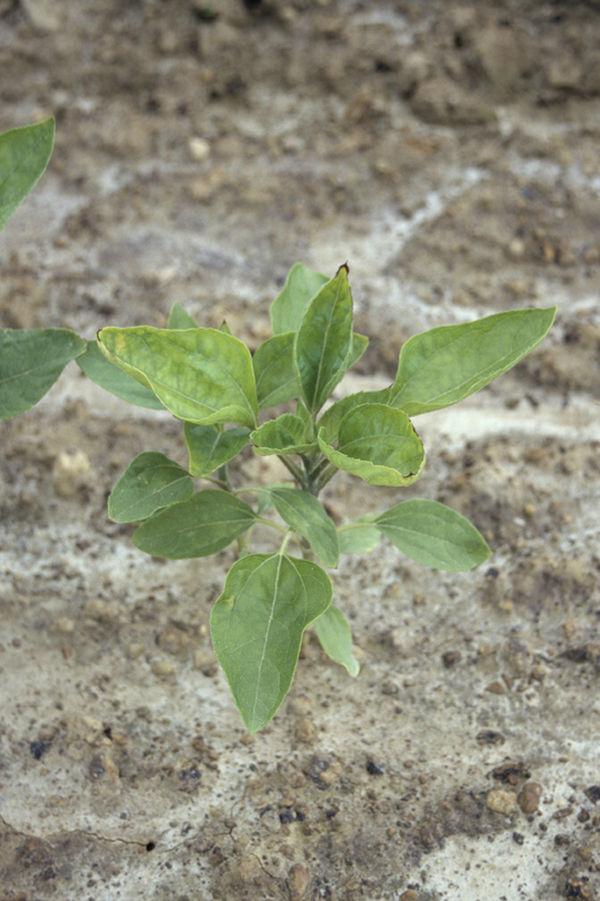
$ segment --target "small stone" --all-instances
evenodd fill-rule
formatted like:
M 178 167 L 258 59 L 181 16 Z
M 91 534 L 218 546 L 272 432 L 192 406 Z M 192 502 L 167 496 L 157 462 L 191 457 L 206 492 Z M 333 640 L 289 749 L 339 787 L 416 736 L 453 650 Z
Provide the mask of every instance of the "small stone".
M 159 677 L 164 678 L 174 675 L 175 671 L 175 666 L 170 660 L 158 660 L 153 663 L 151 669 L 154 674 Z
M 35 29 L 43 33 L 47 33 L 56 32 L 60 28 L 61 22 L 55 0 L 19 0 L 28 19 Z
M 71 498 L 82 488 L 88 486 L 92 470 L 89 458 L 86 453 L 80 450 L 74 451 L 61 451 L 55 459 L 52 476 L 55 490 L 58 495 L 64 498 Z
M 409 889 L 405 891 L 400 895 L 399 901 L 418 901 L 418 894 L 414 889 Z
M 598 803 L 600 800 L 600 785 L 592 785 L 584 790 L 584 793 L 588 799 L 594 804 Z
M 459 651 L 447 651 L 442 655 L 442 659 L 443 665 L 447 668 L 451 668 L 457 664 L 461 660 L 461 655 Z
M 297 901 L 305 897 L 306 891 L 310 882 L 310 874 L 306 867 L 299 864 L 294 864 L 290 869 L 288 875 L 288 885 L 291 898 Z
M 317 730 L 312 720 L 308 717 L 301 717 L 296 720 L 294 728 L 294 735 L 297 741 L 308 744 L 313 743 L 317 735 Z
M 140 643 L 130 643 L 127 649 L 127 654 L 130 659 L 137 659 L 143 654 L 144 650 L 144 645 Z
M 496 680 L 491 683 L 486 687 L 486 691 L 498 695 L 503 695 L 507 693 L 507 688 L 505 684 L 500 680 Z
M 534 782 L 527 782 L 522 787 L 517 797 L 519 806 L 522 812 L 527 815 L 531 815 L 537 811 L 541 799 L 542 789 L 541 784 Z
M 176 656 L 185 654 L 190 642 L 189 636 L 184 631 L 173 626 L 169 626 L 160 632 L 158 636 L 157 643 L 160 649 L 165 652 Z
M 517 808 L 517 800 L 516 796 L 513 792 L 502 789 L 492 789 L 488 794 L 486 800 L 487 807 L 494 812 L 507 816 L 513 815 Z
M 198 649 L 194 655 L 194 665 L 204 676 L 209 677 L 216 675 L 218 667 L 214 657 L 211 653 L 200 649 Z
M 366 766 L 366 770 L 369 775 L 376 776 L 380 776 L 384 774 L 384 767 L 372 760 L 368 760 Z
M 510 243 L 508 247 L 508 256 L 512 259 L 520 259 L 524 256 L 526 247 L 524 241 L 518 238 L 514 238 Z
M 195 161 L 201 162 L 207 160 L 211 151 L 209 142 L 200 137 L 192 137 L 189 141 L 188 147 L 189 147 L 190 154 Z
M 57 631 L 63 634 L 72 634 L 75 629 L 75 621 L 68 617 L 58 617 L 55 622 L 55 627 Z

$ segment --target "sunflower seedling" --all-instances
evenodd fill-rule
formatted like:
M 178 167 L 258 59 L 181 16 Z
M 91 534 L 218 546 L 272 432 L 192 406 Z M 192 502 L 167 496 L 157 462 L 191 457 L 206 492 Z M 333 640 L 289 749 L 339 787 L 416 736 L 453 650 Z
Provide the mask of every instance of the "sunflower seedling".
M 332 604 L 332 582 L 326 570 L 337 566 L 341 555 L 373 551 L 383 537 L 411 560 L 438 570 L 467 571 L 487 560 L 490 551 L 482 535 L 463 515 L 434 500 L 410 497 L 375 515 L 337 526 L 319 499 L 319 494 L 339 470 L 373 485 L 400 489 L 414 484 L 424 468 L 425 450 L 411 418 L 460 402 L 515 365 L 543 339 L 554 321 L 554 308 L 512 310 L 464 324 L 438 327 L 410 338 L 401 349 L 394 383 L 381 390 L 352 394 L 327 405 L 346 372 L 363 355 L 369 340 L 353 330 L 353 306 L 346 265 L 330 279 L 296 263 L 271 308 L 272 335 L 253 352 L 224 326 L 220 329 L 200 327 L 180 305 L 173 306 L 166 329 L 147 326 L 101 329 L 95 341 L 84 342 L 67 329 L 68 351 L 50 333 L 40 342 L 31 331 L 3 330 L 0 334 L 3 380 L 0 384 L 0 415 L 5 419 L 35 404 L 72 354 L 83 372 L 104 389 L 130 403 L 169 413 L 182 423 L 188 461 L 185 467 L 156 451 L 141 452 L 130 464 L 109 495 L 108 514 L 117 523 L 136 523 L 132 541 L 143 552 L 162 558 L 181 559 L 214 555 L 238 540 L 240 555 L 228 573 L 210 617 L 212 643 L 244 722 L 252 733 L 264 727 L 276 713 L 291 686 L 305 630 L 313 627 L 325 653 L 354 677 L 359 673 L 349 625 L 342 611 Z M 289 471 L 289 483 L 258 486 L 241 484 L 244 463 L 233 463 L 248 447 L 259 455 L 276 455 Z M 269 553 L 250 553 L 251 534 L 257 526 L 277 533 L 279 546 Z

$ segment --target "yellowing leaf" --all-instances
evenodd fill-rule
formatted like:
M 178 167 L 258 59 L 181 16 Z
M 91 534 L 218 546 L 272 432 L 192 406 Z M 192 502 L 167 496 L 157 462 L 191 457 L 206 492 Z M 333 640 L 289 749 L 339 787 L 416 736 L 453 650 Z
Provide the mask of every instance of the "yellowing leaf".
M 256 389 L 250 354 L 245 345 L 236 338 L 219 330 L 206 328 L 180 330 L 162 329 L 143 326 L 131 328 L 104 328 L 99 332 L 98 339 L 100 348 L 110 361 L 151 389 L 167 409 L 179 419 L 205 425 L 223 422 L 231 422 L 254 427 L 257 413 Z
M 311 440 L 307 434 L 305 422 L 297 415 L 287 413 L 266 422 L 251 434 L 251 439 L 255 447 L 256 453 L 260 455 L 268 455 L 304 454 L 317 449 L 316 440 Z
M 325 440 L 323 428 L 319 433 L 318 439 L 321 450 L 336 467 L 355 475 L 374 485 L 402 486 L 411 484 L 419 477 L 425 458 L 423 446 L 409 419 L 403 412 L 381 404 L 365 404 L 352 409 L 345 415 L 340 424 L 337 449 L 333 447 Z

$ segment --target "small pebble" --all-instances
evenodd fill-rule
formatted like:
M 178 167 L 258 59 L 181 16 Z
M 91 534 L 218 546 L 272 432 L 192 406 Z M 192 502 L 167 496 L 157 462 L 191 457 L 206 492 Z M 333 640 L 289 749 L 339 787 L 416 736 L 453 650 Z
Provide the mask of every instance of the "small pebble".
M 297 901 L 305 897 L 310 881 L 310 874 L 306 867 L 300 864 L 294 864 L 290 869 L 288 876 L 288 885 L 291 898 Z
M 80 450 L 73 451 L 61 451 L 57 456 L 54 463 L 52 477 L 55 491 L 61 498 L 72 498 L 78 491 L 89 483 L 92 470 L 90 460 L 86 453 Z
M 541 799 L 542 789 L 541 784 L 534 782 L 527 782 L 522 787 L 518 795 L 518 804 L 523 813 L 527 815 L 533 814 L 537 811 Z
M 517 800 L 516 796 L 513 792 L 502 789 L 492 789 L 488 794 L 486 800 L 487 807 L 494 812 L 508 816 L 514 813 L 517 808 Z
M 189 142 L 189 151 L 193 159 L 199 162 L 204 161 L 210 156 L 210 145 L 206 140 L 200 137 L 192 137 Z

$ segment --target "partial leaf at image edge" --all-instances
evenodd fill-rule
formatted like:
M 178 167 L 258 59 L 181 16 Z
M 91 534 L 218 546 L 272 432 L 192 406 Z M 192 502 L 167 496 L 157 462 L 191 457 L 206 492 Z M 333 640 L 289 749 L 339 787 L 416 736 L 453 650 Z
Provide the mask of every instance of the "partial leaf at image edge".
M 351 677 L 359 676 L 360 665 L 353 653 L 352 631 L 349 624 L 343 612 L 332 604 L 314 623 L 314 629 L 325 654 L 332 660 L 345 668 Z
M 228 492 L 217 489 L 207 489 L 195 494 L 189 499 L 168 507 L 154 515 L 137 528 L 133 535 L 134 545 L 149 555 L 171 559 L 186 559 L 210 555 L 219 552 L 254 524 L 255 514 L 249 506 Z
M 342 419 L 339 428 L 338 447 L 334 448 L 325 440 L 323 427 L 319 432 L 318 439 L 321 450 L 334 466 L 365 480 L 371 485 L 390 486 L 406 486 L 411 484 L 419 477 L 425 461 L 425 452 L 421 441 L 405 413 L 383 404 L 364 404 L 351 409 Z
M 331 580 L 317 564 L 279 554 L 246 556 L 234 564 L 227 577 L 223 592 L 213 607 L 210 618 L 211 636 L 216 655 L 224 671 L 236 704 L 249 731 L 256 732 L 264 727 L 276 713 L 290 688 L 297 664 L 303 633 L 330 606 L 332 593 Z
M 86 343 L 73 332 L 67 329 L 0 329 L 0 420 L 8 419 L 25 412 L 35 405 L 47 392 L 56 381 L 67 364 L 85 352 Z
M 161 509 L 190 498 L 194 491 L 193 481 L 188 473 L 178 464 L 159 452 L 143 452 L 134 458 L 117 482 L 108 498 L 108 517 L 118 523 L 138 522 L 146 519 Z
M 208 476 L 224 465 L 234 459 L 249 442 L 250 430 L 245 427 L 238 427 L 223 429 L 216 426 L 206 426 L 189 423 L 185 423 L 184 428 L 185 441 L 188 451 L 190 473 L 196 477 L 203 477 Z
M 118 366 L 110 362 L 100 350 L 96 341 L 88 341 L 86 351 L 76 361 L 83 373 L 92 381 L 100 387 L 117 397 L 127 402 L 140 407 L 157 410 L 165 410 L 164 406 L 151 390 L 129 375 Z
M 443 326 L 412 336 L 403 346 L 400 353 L 397 375 L 391 390 L 390 403 L 412 416 L 442 408 L 458 402 L 487 385 L 494 379 L 514 366 L 546 336 L 554 321 L 556 310 L 552 308 L 515 310 L 493 315 L 465 324 Z
M 491 552 L 484 538 L 468 519 L 446 505 L 427 499 L 411 499 L 399 503 L 378 516 L 374 521 L 384 536 L 409 558 L 432 568 L 452 572 L 468 571 L 488 559 Z
M 297 488 L 279 487 L 272 487 L 270 491 L 274 507 L 282 518 L 291 528 L 308 541 L 313 551 L 325 566 L 334 567 L 338 564 L 339 550 L 337 533 L 335 525 L 318 499 L 306 491 Z
M 54 143 L 55 123 L 52 117 L 35 124 L 17 128 L 0 134 L 0 230 L 2 230 L 13 213 L 29 193 L 44 172 L 50 159 Z
M 98 335 L 100 348 L 110 361 L 152 390 L 170 412 L 179 419 L 205 425 L 226 422 L 252 427 L 256 425 L 257 407 L 255 379 L 250 354 L 246 346 L 236 338 L 217 329 L 205 328 L 178 330 L 143 326 L 130 328 L 103 328 Z

